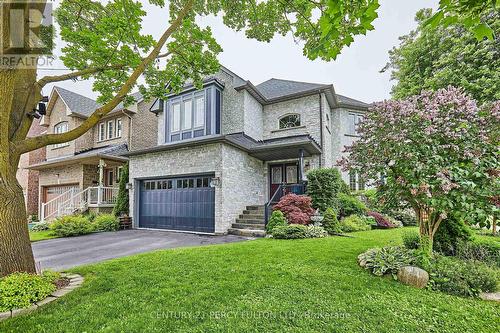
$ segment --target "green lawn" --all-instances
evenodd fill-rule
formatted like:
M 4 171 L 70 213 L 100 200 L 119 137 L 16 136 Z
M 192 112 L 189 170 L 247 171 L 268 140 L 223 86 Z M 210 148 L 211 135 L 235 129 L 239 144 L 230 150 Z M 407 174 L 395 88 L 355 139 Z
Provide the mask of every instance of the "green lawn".
M 475 299 L 467 299 L 409 287 L 389 279 L 372 276 L 357 265 L 356 256 L 368 248 L 399 242 L 402 230 L 375 230 L 354 234 L 356 239 L 339 237 L 293 241 L 265 239 L 233 244 L 159 251 L 83 267 L 73 270 L 87 277 L 83 287 L 59 300 L 31 314 L 0 323 L 0 332 L 245 332 L 488 332 L 500 332 L 500 305 Z
M 35 231 L 30 231 L 29 236 L 30 234 L 30 240 L 33 242 L 50 239 L 57 238 L 57 236 L 53 234 L 54 233 L 50 230 L 46 230 L 48 231 L 41 231 L 33 232 Z

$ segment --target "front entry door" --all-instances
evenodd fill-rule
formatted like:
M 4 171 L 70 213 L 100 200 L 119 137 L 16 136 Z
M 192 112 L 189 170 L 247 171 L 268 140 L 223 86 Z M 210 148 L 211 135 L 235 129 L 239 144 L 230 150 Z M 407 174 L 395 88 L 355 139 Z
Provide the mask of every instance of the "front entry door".
M 270 166 L 270 200 L 281 184 L 298 184 L 299 174 L 298 163 L 288 163 L 284 164 L 275 164 Z

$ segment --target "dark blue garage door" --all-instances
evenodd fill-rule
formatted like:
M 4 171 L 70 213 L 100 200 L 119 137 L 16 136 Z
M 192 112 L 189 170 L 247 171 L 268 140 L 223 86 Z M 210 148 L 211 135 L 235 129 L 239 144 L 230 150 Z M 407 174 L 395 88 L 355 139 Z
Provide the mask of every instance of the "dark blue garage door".
M 194 177 L 157 179 L 151 180 L 145 180 L 141 182 L 139 213 L 140 217 L 139 222 L 139 227 L 144 228 L 166 229 L 172 230 L 202 232 L 211 233 L 215 232 L 215 189 L 210 186 L 211 176 L 192 176 Z

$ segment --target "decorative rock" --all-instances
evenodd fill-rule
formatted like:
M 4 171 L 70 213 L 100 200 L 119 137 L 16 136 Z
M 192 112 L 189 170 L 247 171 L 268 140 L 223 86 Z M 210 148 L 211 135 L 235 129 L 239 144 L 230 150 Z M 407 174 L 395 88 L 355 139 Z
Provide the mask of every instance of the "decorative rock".
M 500 292 L 495 292 L 497 293 L 481 293 L 479 296 L 480 298 L 484 300 L 491 301 L 500 302 Z
M 405 284 L 419 288 L 424 288 L 427 284 L 429 280 L 429 274 L 424 270 L 420 268 L 413 266 L 405 266 L 398 270 L 397 277 L 399 281 Z
M 61 297 L 65 295 L 71 291 L 72 291 L 72 290 L 65 288 L 57 290 L 50 295 L 50 296 L 57 297 L 57 298 Z

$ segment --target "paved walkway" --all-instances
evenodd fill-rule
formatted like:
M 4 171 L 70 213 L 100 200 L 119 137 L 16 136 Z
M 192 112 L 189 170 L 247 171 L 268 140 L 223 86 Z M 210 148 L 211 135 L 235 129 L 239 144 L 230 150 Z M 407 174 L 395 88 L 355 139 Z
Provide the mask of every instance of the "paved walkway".
M 32 244 L 35 260 L 39 264 L 42 269 L 62 270 L 85 264 L 100 262 L 108 259 L 117 258 L 154 250 L 192 246 L 196 246 L 236 242 L 250 239 L 251 238 L 230 235 L 224 236 L 213 236 L 159 231 L 141 230 L 129 230 L 125 231 L 97 233 L 78 237 L 68 238 L 62 238 L 36 242 Z

